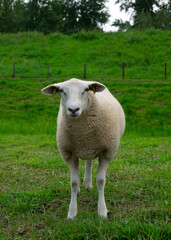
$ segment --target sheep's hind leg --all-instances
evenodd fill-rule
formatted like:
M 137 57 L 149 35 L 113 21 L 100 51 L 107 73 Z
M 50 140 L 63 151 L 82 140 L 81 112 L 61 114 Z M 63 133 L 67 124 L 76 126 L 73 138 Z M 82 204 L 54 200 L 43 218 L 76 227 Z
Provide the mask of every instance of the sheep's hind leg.
M 79 163 L 78 159 L 73 159 L 70 161 L 68 161 L 69 169 L 70 167 L 71 181 L 71 197 L 69 209 L 68 213 L 68 217 L 66 218 L 70 219 L 73 219 L 77 214 L 77 194 L 79 190 L 79 171 L 78 173 L 79 167 Z
M 85 169 L 84 184 L 86 189 L 90 188 L 90 190 L 93 186 L 92 185 L 92 160 L 86 160 Z
M 106 207 L 105 199 L 104 194 L 104 190 L 106 179 L 106 173 L 109 163 L 109 161 L 99 158 L 99 165 L 96 181 L 98 189 L 99 198 L 98 199 L 98 215 L 104 218 L 107 218 L 107 213 L 108 211 Z

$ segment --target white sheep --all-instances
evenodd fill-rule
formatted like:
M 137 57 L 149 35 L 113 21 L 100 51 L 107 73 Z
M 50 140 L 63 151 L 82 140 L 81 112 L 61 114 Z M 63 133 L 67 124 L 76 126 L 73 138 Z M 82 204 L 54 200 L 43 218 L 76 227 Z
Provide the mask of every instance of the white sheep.
M 60 153 L 64 161 L 67 162 L 70 169 L 71 177 L 71 199 L 68 214 L 68 219 L 73 219 L 77 214 L 77 193 L 79 190 L 79 174 L 78 170 L 79 166 L 79 158 L 86 160 L 84 183 L 86 188 L 92 188 L 92 160 L 97 157 L 99 158 L 99 166 L 96 181 L 99 195 L 98 202 L 98 214 L 102 217 L 107 218 L 107 210 L 104 195 L 104 190 L 106 179 L 106 172 L 110 161 L 113 159 L 117 152 L 122 134 L 124 133 L 125 125 L 125 117 L 123 109 L 119 103 L 104 85 L 97 82 L 85 81 L 77 79 L 72 79 L 64 82 L 50 85 L 41 90 L 43 93 L 49 95 L 59 91 L 61 92 L 61 100 L 57 123 L 57 142 Z

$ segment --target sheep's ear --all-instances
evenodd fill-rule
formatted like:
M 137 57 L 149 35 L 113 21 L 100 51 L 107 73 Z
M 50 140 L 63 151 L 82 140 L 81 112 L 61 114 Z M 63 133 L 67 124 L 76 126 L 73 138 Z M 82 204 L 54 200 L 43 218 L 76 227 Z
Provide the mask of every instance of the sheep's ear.
M 52 95 L 52 94 L 57 92 L 61 89 L 60 88 L 59 84 L 53 84 L 51 85 L 50 85 L 42 89 L 41 92 L 47 95 Z
M 89 90 L 93 91 L 95 94 L 95 92 L 99 92 L 103 91 L 106 87 L 102 84 L 97 82 L 92 82 L 87 86 L 89 86 Z

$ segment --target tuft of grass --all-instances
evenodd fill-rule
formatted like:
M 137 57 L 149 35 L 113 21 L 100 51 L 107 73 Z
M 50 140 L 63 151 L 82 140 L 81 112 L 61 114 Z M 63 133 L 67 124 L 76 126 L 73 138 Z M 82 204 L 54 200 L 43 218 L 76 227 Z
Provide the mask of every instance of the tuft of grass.
M 100 35 L 101 34 L 97 31 L 83 31 L 83 30 L 79 32 L 72 35 L 73 40 L 74 39 L 83 41 L 92 40 L 98 39 L 98 38 Z

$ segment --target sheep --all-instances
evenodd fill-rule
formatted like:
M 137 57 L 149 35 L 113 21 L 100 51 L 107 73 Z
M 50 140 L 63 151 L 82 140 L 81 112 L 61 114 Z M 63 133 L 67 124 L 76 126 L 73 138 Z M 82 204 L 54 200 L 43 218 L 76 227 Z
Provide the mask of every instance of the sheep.
M 71 197 L 67 219 L 73 219 L 77 214 L 77 194 L 79 190 L 79 158 L 86 161 L 84 182 L 85 188 L 92 188 L 92 160 L 98 157 L 99 161 L 99 166 L 96 181 L 98 189 L 98 215 L 103 218 L 107 218 L 107 212 L 108 212 L 105 201 L 104 190 L 106 179 L 106 173 L 109 163 L 115 156 L 119 147 L 120 139 L 124 132 L 125 128 L 125 114 L 120 104 L 105 86 L 99 82 L 85 81 L 74 78 L 60 83 L 50 85 L 42 89 L 43 94 L 51 95 L 55 92 L 61 92 L 61 99 L 59 113 L 57 119 L 57 142 L 60 153 L 63 159 L 69 166 L 71 178 Z

